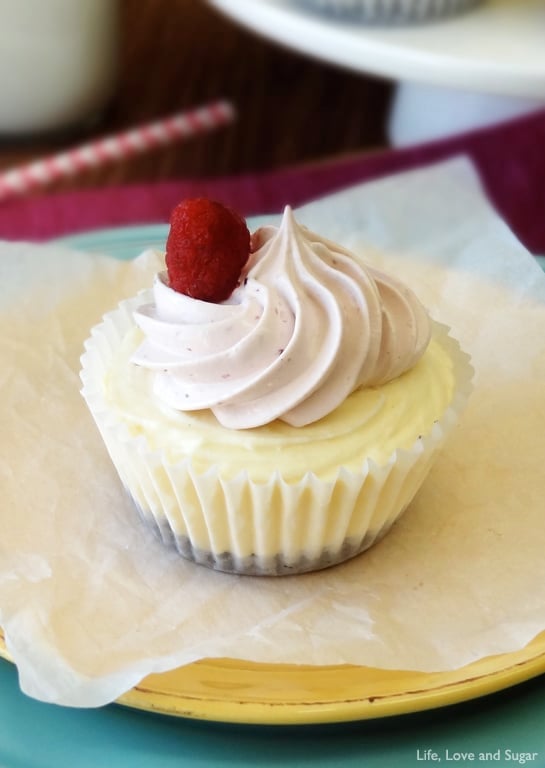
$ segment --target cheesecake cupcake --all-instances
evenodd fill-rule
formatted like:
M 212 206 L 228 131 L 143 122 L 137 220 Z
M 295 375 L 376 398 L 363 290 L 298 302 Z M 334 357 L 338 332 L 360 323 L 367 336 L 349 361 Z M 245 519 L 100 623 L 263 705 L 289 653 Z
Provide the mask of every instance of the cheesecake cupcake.
M 314 14 L 319 14 L 327 18 L 350 22 L 384 24 L 409 24 L 436 20 L 466 11 L 480 4 L 480 0 L 294 0 L 295 5 Z
M 445 327 L 431 320 L 415 294 L 393 277 L 379 271 L 351 252 L 300 225 L 288 206 L 279 227 L 265 226 L 250 236 L 243 221 L 231 211 L 209 200 L 183 201 L 173 214 L 163 270 L 150 288 L 109 312 L 90 334 L 82 360 L 82 391 L 122 482 L 143 520 L 184 557 L 220 571 L 256 575 L 296 574 L 326 568 L 359 554 L 383 537 L 411 502 L 459 415 L 470 391 L 471 363 Z

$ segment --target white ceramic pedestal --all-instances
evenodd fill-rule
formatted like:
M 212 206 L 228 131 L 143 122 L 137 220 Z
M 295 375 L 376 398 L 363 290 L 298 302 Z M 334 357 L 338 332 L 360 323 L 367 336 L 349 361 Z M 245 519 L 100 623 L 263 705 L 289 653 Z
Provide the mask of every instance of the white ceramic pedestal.
M 400 147 L 441 138 L 497 123 L 545 108 L 545 94 L 543 99 L 537 99 L 461 90 L 454 88 L 445 88 L 417 83 L 401 82 L 396 87 L 389 118 L 388 129 L 388 136 L 391 146 Z
M 545 106 L 545 0 L 484 0 L 476 8 L 452 17 L 431 23 L 391 27 L 339 22 L 299 10 L 290 0 L 208 0 L 210 4 L 234 20 L 259 34 L 311 56 L 357 72 L 388 78 L 396 83 L 396 92 L 388 128 L 391 143 L 398 146 L 440 137 L 508 119 Z

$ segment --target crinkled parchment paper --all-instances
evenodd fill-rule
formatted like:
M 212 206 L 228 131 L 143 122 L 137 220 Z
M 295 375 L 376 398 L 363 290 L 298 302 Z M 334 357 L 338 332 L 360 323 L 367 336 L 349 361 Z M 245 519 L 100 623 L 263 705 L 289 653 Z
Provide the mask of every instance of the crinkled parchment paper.
M 350 189 L 305 207 L 298 213 L 302 222 L 356 250 L 367 249 L 370 260 L 400 275 L 414 288 L 436 318 L 450 324 L 476 367 L 475 389 L 464 416 L 414 503 L 388 536 L 370 551 L 343 566 L 306 576 L 265 579 L 218 574 L 186 562 L 164 547 L 143 527 L 125 497 L 79 392 L 79 358 L 90 327 L 119 300 L 147 285 L 156 266 L 146 261 L 122 262 L 48 246 L 2 243 L 0 257 L 0 420 L 0 619 L 25 692 L 40 699 L 75 706 L 96 706 L 111 701 L 145 676 L 205 657 L 223 656 L 278 663 L 356 664 L 427 671 L 452 669 L 487 655 L 519 649 L 545 628 L 545 394 L 545 275 L 487 203 L 468 161 L 460 159 Z

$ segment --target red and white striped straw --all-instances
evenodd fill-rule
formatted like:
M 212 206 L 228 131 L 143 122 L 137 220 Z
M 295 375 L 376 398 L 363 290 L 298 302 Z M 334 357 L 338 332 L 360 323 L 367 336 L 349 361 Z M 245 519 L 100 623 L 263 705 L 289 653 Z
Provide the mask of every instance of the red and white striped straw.
M 105 137 L 64 152 L 0 173 L 0 201 L 27 194 L 60 179 L 70 177 L 88 169 L 103 166 L 155 148 L 159 146 L 164 146 L 208 132 L 231 122 L 235 116 L 235 110 L 229 102 L 220 100 L 146 124 L 118 134 Z

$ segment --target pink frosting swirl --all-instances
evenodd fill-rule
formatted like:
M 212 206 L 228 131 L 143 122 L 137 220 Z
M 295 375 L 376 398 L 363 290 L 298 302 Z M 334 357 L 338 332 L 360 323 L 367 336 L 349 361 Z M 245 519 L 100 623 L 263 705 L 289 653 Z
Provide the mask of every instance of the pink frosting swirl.
M 155 372 L 154 391 L 157 397 L 173 408 L 184 411 L 211 409 L 222 426 L 239 429 L 252 428 L 280 419 L 296 427 L 309 424 L 332 412 L 355 388 L 381 385 L 414 366 L 428 345 L 431 327 L 429 316 L 413 292 L 398 281 L 365 264 L 348 251 L 300 226 L 287 206 L 280 227 L 263 227 L 254 234 L 255 249 L 246 267 L 240 284 L 227 301 L 217 304 L 192 299 L 169 288 L 165 272 L 157 276 L 153 288 L 153 301 L 138 308 L 134 319 L 146 336 L 131 361 Z

